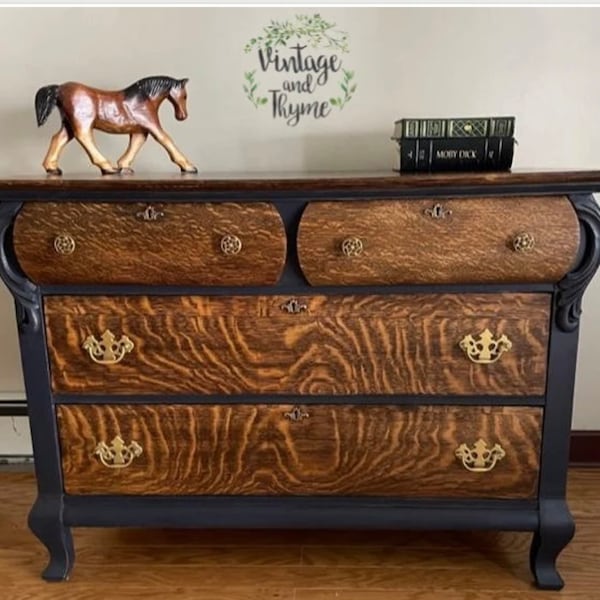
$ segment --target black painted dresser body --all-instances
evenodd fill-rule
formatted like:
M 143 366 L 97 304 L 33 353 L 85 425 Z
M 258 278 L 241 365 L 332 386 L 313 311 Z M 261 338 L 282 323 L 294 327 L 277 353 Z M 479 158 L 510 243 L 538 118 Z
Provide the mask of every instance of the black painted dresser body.
M 600 189 L 600 172 L 423 176 L 345 176 L 290 178 L 170 178 L 28 179 L 0 181 L 1 277 L 15 299 L 39 494 L 30 514 L 30 527 L 51 553 L 45 579 L 67 579 L 74 562 L 71 526 L 359 528 L 416 529 L 496 529 L 532 531 L 531 568 L 539 588 L 558 589 L 564 585 L 555 567 L 556 557 L 575 533 L 565 498 L 570 424 L 582 296 L 600 261 L 600 212 L 592 194 Z

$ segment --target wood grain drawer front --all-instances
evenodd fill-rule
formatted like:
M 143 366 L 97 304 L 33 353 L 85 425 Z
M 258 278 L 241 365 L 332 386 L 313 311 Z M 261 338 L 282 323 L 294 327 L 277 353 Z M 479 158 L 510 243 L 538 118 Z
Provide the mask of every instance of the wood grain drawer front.
M 558 197 L 496 198 L 432 200 L 383 200 L 340 202 L 313 202 L 308 205 L 301 219 L 298 236 L 298 253 L 303 272 L 311 285 L 460 283 L 557 282 L 568 272 L 576 257 L 579 245 L 579 225 L 574 209 L 567 198 Z
M 300 421 L 289 420 L 292 405 L 60 405 L 58 409 L 65 491 L 72 494 L 332 495 L 336 494 L 420 497 L 473 497 L 528 498 L 536 496 L 542 409 L 536 408 L 346 406 L 304 405 Z M 467 470 L 457 452 L 479 444 L 496 453 L 479 469 Z
M 142 284 L 165 285 L 269 285 L 277 283 L 285 262 L 286 241 L 283 223 L 275 207 L 267 203 L 162 203 L 146 204 L 33 202 L 25 205 L 16 218 L 14 230 L 14 247 L 19 264 L 30 279 L 40 284 Z
M 247 297 L 46 297 L 45 314 L 53 391 L 58 393 L 143 394 L 180 393 L 217 394 L 308 394 L 313 395 L 386 394 L 543 395 L 545 391 L 550 294 L 514 294 L 418 295 L 378 296 L 315 296 L 292 299 L 281 296 Z M 480 342 L 486 345 L 486 352 L 480 354 L 475 346 Z

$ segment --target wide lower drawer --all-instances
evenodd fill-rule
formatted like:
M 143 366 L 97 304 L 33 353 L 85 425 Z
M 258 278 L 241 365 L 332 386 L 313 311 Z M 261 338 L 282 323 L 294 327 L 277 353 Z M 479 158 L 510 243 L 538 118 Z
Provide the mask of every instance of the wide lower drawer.
M 542 409 L 530 407 L 471 407 L 441 406 L 399 407 L 395 406 L 263 405 L 62 405 L 57 408 L 65 489 L 70 494 L 340 495 L 389 495 L 411 497 L 473 497 L 528 498 L 535 497 L 538 475 Z
M 47 297 L 44 302 L 52 385 L 55 393 L 80 394 L 190 393 L 209 394 L 296 394 L 321 395 L 372 394 L 544 395 L 545 388 L 550 301 L 549 294 L 433 294 L 388 296 L 234 297 Z
M 19 264 L 32 281 L 43 284 L 125 284 L 233 286 L 254 285 L 270 285 L 276 283 L 284 266 L 286 250 L 285 232 L 280 215 L 273 205 L 261 202 L 251 203 L 124 203 L 31 202 L 25 205 L 16 218 L 14 228 L 14 247 Z
M 573 264 L 579 245 L 579 225 L 575 211 L 566 197 L 510 197 L 428 200 L 373 200 L 342 202 L 311 202 L 302 216 L 298 234 L 298 253 L 302 269 L 309 282 L 314 285 L 462 283 L 489 282 L 556 282 L 564 276 Z

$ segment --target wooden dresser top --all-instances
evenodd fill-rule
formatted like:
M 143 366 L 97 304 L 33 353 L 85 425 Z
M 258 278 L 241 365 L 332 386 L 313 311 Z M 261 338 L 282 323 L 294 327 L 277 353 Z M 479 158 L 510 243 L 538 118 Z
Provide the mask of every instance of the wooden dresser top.
M 179 191 L 191 193 L 214 192 L 275 192 L 311 190 L 359 192 L 363 191 L 392 193 L 431 190 L 449 191 L 480 190 L 485 193 L 486 187 L 498 191 L 589 192 L 600 191 L 600 171 L 549 171 L 530 171 L 420 174 L 399 174 L 392 171 L 378 172 L 261 173 L 201 173 L 197 175 L 163 174 L 112 175 L 18 176 L 0 178 L 0 194 L 7 195 L 16 192 L 65 192 L 146 192 Z

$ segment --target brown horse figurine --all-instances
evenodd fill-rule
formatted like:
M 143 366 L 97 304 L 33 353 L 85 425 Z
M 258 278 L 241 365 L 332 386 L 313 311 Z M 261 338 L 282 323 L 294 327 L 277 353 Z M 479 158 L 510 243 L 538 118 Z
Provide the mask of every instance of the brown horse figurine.
M 61 129 L 53 136 L 43 165 L 47 173 L 57 175 L 63 174 L 58 165 L 59 157 L 66 144 L 74 138 L 83 146 L 93 164 L 100 168 L 103 174 L 134 173 L 130 165 L 150 134 L 166 149 L 172 161 L 178 165 L 183 173 L 197 173 L 196 167 L 178 150 L 173 141 L 160 125 L 158 111 L 163 100 L 168 99 L 173 106 L 177 120 L 187 119 L 186 102 L 187 98 L 186 85 L 188 78 L 176 79 L 165 76 L 154 76 L 141 79 L 121 91 L 109 91 L 97 89 L 73 82 L 46 86 L 39 89 L 35 97 L 35 105 L 38 127 L 44 124 L 55 106 L 60 110 L 62 124 Z M 93 135 L 93 129 L 111 133 L 126 133 L 130 135 L 129 145 L 115 167 L 103 155 L 96 146 Z

